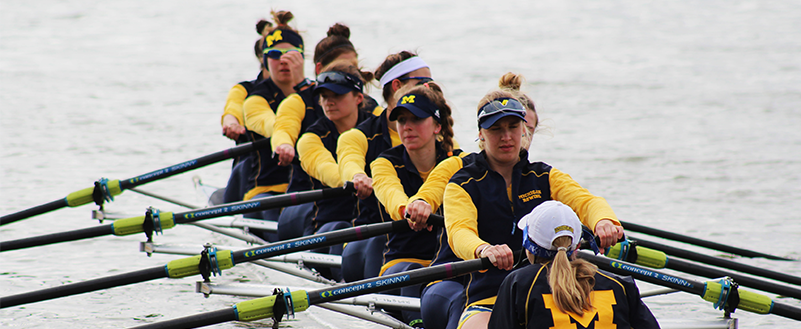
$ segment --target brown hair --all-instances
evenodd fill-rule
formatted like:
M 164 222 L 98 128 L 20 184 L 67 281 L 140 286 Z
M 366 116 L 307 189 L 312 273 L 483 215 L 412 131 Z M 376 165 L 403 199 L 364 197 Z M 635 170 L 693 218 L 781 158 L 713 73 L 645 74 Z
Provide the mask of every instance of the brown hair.
M 330 27 L 327 33 L 327 37 L 323 39 L 316 45 L 314 55 L 314 63 L 321 63 L 322 66 L 326 66 L 336 59 L 340 55 L 345 53 L 352 52 L 358 54 L 353 45 L 349 39 L 350 33 L 349 27 L 339 23 L 337 23 Z
M 262 45 L 265 34 L 265 29 L 273 26 L 272 22 L 270 22 L 264 19 L 260 19 L 256 24 L 256 32 L 262 36 L 255 42 L 254 47 L 254 51 L 257 58 L 261 61 L 263 54 L 262 49 Z
M 597 267 L 582 259 L 578 259 L 571 261 L 567 258 L 566 248 L 558 251 L 551 265 L 548 269 L 548 281 L 551 287 L 553 294 L 553 299 L 558 308 L 563 312 L 571 312 L 579 315 L 583 315 L 584 311 L 592 310 L 590 294 L 593 290 L 595 282 L 594 276 L 597 271 Z M 559 247 L 570 248 L 572 241 L 572 237 L 568 236 L 562 236 L 554 240 L 553 246 L 559 248 Z
M 396 54 L 392 54 L 386 57 L 386 59 L 379 66 L 375 71 L 375 78 L 379 80 L 393 67 L 399 63 L 413 57 L 417 56 L 417 54 L 409 51 L 404 50 Z M 386 84 L 388 85 L 382 86 L 382 95 L 385 101 L 389 103 L 393 95 L 392 87 L 391 84 Z M 400 77 L 405 77 L 409 74 L 406 74 Z
M 271 14 L 277 26 L 273 27 L 272 25 L 262 34 L 265 35 L 269 34 L 275 30 L 279 28 L 292 31 L 296 33 L 300 33 L 298 31 L 288 26 L 288 22 L 292 20 L 295 16 L 289 11 L 279 11 L 271 10 Z
M 344 72 L 359 77 L 362 81 L 364 86 L 366 87 L 368 82 L 372 81 L 374 78 L 373 73 L 369 71 L 362 71 L 353 63 L 349 61 L 345 60 L 337 60 L 324 67 L 320 73 L 332 71 Z
M 404 95 L 412 93 L 425 96 L 436 106 L 439 111 L 441 129 L 439 133 L 439 139 L 442 143 L 443 149 L 446 153 L 452 152 L 454 147 L 453 140 L 454 135 L 453 128 L 454 122 L 452 116 L 452 110 L 445 99 L 442 89 L 439 85 L 434 82 L 429 82 L 424 84 L 407 86 L 400 88 L 395 94 L 395 99 L 398 99 Z

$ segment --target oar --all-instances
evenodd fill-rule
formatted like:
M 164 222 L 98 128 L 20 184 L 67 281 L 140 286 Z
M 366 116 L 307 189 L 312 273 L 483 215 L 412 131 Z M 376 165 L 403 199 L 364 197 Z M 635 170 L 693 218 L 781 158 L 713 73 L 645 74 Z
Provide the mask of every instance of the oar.
M 491 262 L 485 258 L 472 260 L 455 262 L 432 267 L 417 269 L 392 275 L 358 281 L 349 284 L 309 291 L 300 290 L 291 292 L 287 291 L 275 295 L 237 303 L 232 308 L 209 312 L 166 321 L 135 327 L 136 328 L 191 328 L 232 321 L 251 321 L 267 318 L 272 318 L 279 322 L 285 313 L 290 317 L 296 312 L 307 310 L 309 306 L 332 301 L 428 282 L 450 278 L 476 271 L 487 269 L 492 266 Z
M 759 257 L 776 260 L 794 261 L 795 259 L 786 258 L 734 247 L 683 235 L 648 227 L 633 223 L 621 221 L 621 223 L 626 230 L 642 233 L 662 238 L 686 243 L 742 256 L 747 257 Z
M 243 144 L 229 149 L 177 164 L 124 180 L 112 180 L 102 179 L 96 182 L 94 187 L 87 188 L 68 194 L 67 197 L 0 217 L 0 225 L 3 225 L 66 207 L 75 207 L 94 202 L 101 206 L 105 200 L 112 201 L 114 196 L 121 194 L 124 190 L 148 183 L 211 164 L 236 157 L 263 148 L 270 147 L 269 139 L 264 139 L 255 142 Z
M 344 187 L 336 188 L 329 188 L 285 194 L 256 199 L 178 213 L 165 212 L 149 209 L 145 216 L 134 217 L 117 220 L 113 223 L 84 229 L 0 242 L 0 252 L 76 240 L 108 235 L 114 235 L 121 236 L 145 232 L 149 241 L 154 231 L 159 234 L 162 230 L 171 228 L 178 224 L 190 223 L 205 219 L 283 207 L 348 195 L 354 191 L 352 183 L 348 182 Z
M 193 275 L 200 274 L 206 279 L 212 274 L 220 274 L 222 270 L 228 269 L 237 264 L 294 252 L 320 248 L 368 238 L 392 232 L 403 232 L 411 230 L 406 220 L 366 225 L 287 240 L 252 248 L 235 251 L 225 250 L 218 251 L 214 247 L 200 255 L 171 261 L 165 265 L 137 271 L 34 291 L 0 298 L 0 308 L 4 308 L 24 304 L 78 294 L 135 283 L 162 278 L 180 278 Z M 442 216 L 430 216 L 429 221 L 432 225 L 443 226 Z
M 730 269 L 759 276 L 797 285 L 801 285 L 801 277 L 794 276 L 782 273 L 772 271 L 762 268 L 739 263 L 729 260 L 706 255 L 658 243 L 645 240 L 639 238 L 631 237 L 632 240 L 636 242 L 638 246 L 655 249 L 665 252 L 666 254 L 691 260 L 711 265 Z
M 597 265 L 604 270 L 623 275 L 629 275 L 639 280 L 683 291 L 697 295 L 708 301 L 713 302 L 715 307 L 732 313 L 736 308 L 759 314 L 773 314 L 801 321 L 801 308 L 775 302 L 768 296 L 740 289 L 725 280 L 718 282 L 711 281 L 701 282 L 691 280 L 640 267 L 630 263 L 596 255 L 582 250 L 579 256 Z
M 624 241 L 607 250 L 605 254 L 610 258 L 614 259 L 623 260 L 640 265 L 658 269 L 663 268 L 667 268 L 709 278 L 723 277 L 727 276 L 732 278 L 739 284 L 764 291 L 801 299 L 801 289 L 778 284 L 772 282 L 761 280 L 742 274 L 724 270 L 717 269 L 690 262 L 677 258 L 668 257 L 664 252 L 638 245 L 629 241 Z

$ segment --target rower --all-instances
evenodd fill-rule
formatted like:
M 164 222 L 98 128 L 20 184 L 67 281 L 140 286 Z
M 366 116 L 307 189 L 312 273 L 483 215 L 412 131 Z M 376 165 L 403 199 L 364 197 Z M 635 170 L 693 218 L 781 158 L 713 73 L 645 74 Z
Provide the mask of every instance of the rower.
M 465 288 L 464 275 L 446 280 L 438 281 L 428 284 L 423 290 L 421 296 L 421 312 L 424 323 L 429 327 L 436 328 L 456 329 L 465 303 L 464 286 Z M 431 213 L 439 210 L 443 200 L 443 193 L 448 182 L 453 175 L 464 166 L 473 162 L 478 153 L 468 153 L 464 152 L 457 156 L 451 157 L 440 162 L 429 175 L 416 194 L 409 198 L 405 210 L 411 220 L 418 225 L 425 225 L 426 221 Z M 509 72 L 499 79 L 499 88 L 512 94 L 520 100 L 526 109 L 525 124 L 525 130 L 526 136 L 521 140 L 522 148 L 528 150 L 534 133 L 539 122 L 533 100 L 525 94 L 521 92 L 520 88 L 524 81 L 523 76 Z M 448 243 L 447 232 L 443 229 L 437 241 L 438 245 L 436 257 L 432 262 L 431 266 L 439 265 L 461 260 L 453 252 Z M 479 147 L 483 148 L 483 142 L 479 142 Z
M 522 244 L 529 262 L 533 264 L 514 271 L 503 280 L 489 322 L 489 328 L 507 329 L 520 328 L 558 328 L 566 326 L 573 328 L 659 328 L 657 321 L 647 306 L 643 303 L 633 278 L 620 276 L 599 269 L 594 265 L 582 259 L 576 259 L 577 251 L 582 234 L 581 222 L 571 208 L 558 201 L 545 201 L 520 220 L 516 227 L 523 231 Z M 592 239 L 592 234 L 584 234 L 587 238 Z
M 297 148 L 302 169 L 310 175 L 314 189 L 343 186 L 336 160 L 336 152 L 337 141 L 341 133 L 353 128 L 373 114 L 359 110 L 360 106 L 364 99 L 363 94 L 365 82 L 372 80 L 372 72 L 362 72 L 348 60 L 334 62 L 322 70 L 314 90 L 315 98 L 318 98 L 325 115 L 310 126 L 298 141 Z M 356 196 L 352 194 L 343 197 L 327 199 L 314 202 L 312 226 L 306 228 L 305 235 L 317 234 L 350 227 L 356 216 Z M 341 255 L 343 246 L 339 244 L 320 250 L 313 251 L 337 255 Z M 341 280 L 340 270 L 331 269 L 329 274 L 323 269 L 317 269 L 326 276 L 337 281 Z
M 314 123 L 324 116 L 317 94 L 313 94 L 314 81 L 307 79 L 296 86 L 297 93 L 288 97 L 288 101 L 278 108 L 273 137 L 271 144 L 275 153 L 279 158 L 279 165 L 286 166 L 291 165 L 292 173 L 288 190 L 293 192 L 311 189 L 312 185 L 309 177 L 296 158 L 296 140 Z M 342 24 L 337 23 L 330 27 L 325 38 L 319 41 L 315 48 L 314 58 L 315 68 L 315 75 L 322 73 L 323 68 L 336 61 L 341 60 L 351 62 L 354 66 L 358 66 L 358 55 L 354 46 L 349 39 L 350 33 L 349 27 Z M 285 208 L 279 217 L 278 236 L 281 240 L 296 238 L 304 235 L 304 231 L 311 225 L 313 204 L 301 204 Z M 361 110 L 371 113 L 376 109 L 377 103 L 370 96 L 363 94 L 364 100 L 361 104 Z
M 479 140 L 483 141 L 483 150 L 472 163 L 459 170 L 451 179 L 446 187 L 443 200 L 445 220 L 449 243 L 455 255 L 465 260 L 488 256 L 494 266 L 484 273 L 471 273 L 467 279 L 466 293 L 466 308 L 460 321 L 460 328 L 486 328 L 499 285 L 513 267 L 512 249 L 521 250 L 522 232 L 516 229 L 516 223 L 538 205 L 547 200 L 557 200 L 565 203 L 577 212 L 585 225 L 594 229 L 601 241 L 602 247 L 612 246 L 623 234 L 623 230 L 610 206 L 603 198 L 592 195 L 566 174 L 542 162 L 529 162 L 527 151 L 522 147 L 521 140 L 524 136 L 526 109 L 513 94 L 503 90 L 489 92 L 479 103 L 477 114 L 479 130 Z
M 404 209 L 410 195 L 415 194 L 436 164 L 449 157 L 462 152 L 458 149 L 454 149 L 451 109 L 444 97 L 441 89 L 435 82 L 428 82 L 421 85 L 404 87 L 396 93 L 398 101 L 389 118 L 397 123 L 397 128 L 402 144 L 381 153 L 377 159 L 371 163 L 374 193 L 381 203 L 381 221 L 406 221 Z M 384 276 L 429 266 L 437 251 L 437 238 L 443 229 L 439 227 L 434 229 L 408 221 L 409 226 L 415 231 L 389 233 L 382 266 L 379 275 Z M 412 326 L 422 326 L 423 321 L 419 311 L 402 311 L 402 320 Z M 409 297 L 420 297 L 420 284 L 386 292 Z
M 270 76 L 262 54 L 262 45 L 265 35 L 268 30 L 274 24 L 263 19 L 256 23 L 256 30 L 261 37 L 254 43 L 254 52 L 260 64 L 260 72 L 254 80 L 240 82 L 231 88 L 228 94 L 221 121 L 223 135 L 236 142 L 237 145 L 248 141 L 244 120 L 243 104 L 246 98 L 260 81 Z M 242 201 L 243 197 L 246 192 L 247 180 L 250 174 L 251 161 L 250 154 L 246 154 L 234 159 L 232 171 L 225 189 L 223 196 L 223 203 L 228 203 Z
M 379 115 L 364 122 L 355 128 L 341 135 L 337 148 L 338 162 L 343 181 L 354 181 L 359 199 L 359 214 L 354 225 L 360 225 L 381 222 L 378 202 L 372 192 L 372 183 L 369 164 L 376 159 L 381 152 L 401 144 L 394 121 L 389 120 L 389 116 L 397 101 L 393 94 L 405 85 L 414 85 L 432 81 L 431 72 L 427 64 L 414 53 L 407 51 L 401 52 L 387 56 L 383 63 L 375 70 L 375 76 L 382 88 L 382 94 L 387 108 Z M 343 253 L 343 278 L 349 282 L 377 276 L 383 263 L 383 252 L 387 236 L 378 236 L 373 238 L 349 243 Z
M 272 13 L 277 26 L 268 31 L 263 42 L 263 57 L 272 75 L 258 83 L 245 101 L 243 109 L 245 125 L 250 139 L 255 140 L 272 137 L 275 118 L 275 110 L 284 100 L 286 95 L 294 92 L 293 86 L 303 80 L 303 40 L 296 30 L 290 27 L 287 23 L 294 17 L 290 12 L 281 11 Z M 278 166 L 269 150 L 262 149 L 253 152 L 253 161 L 248 181 L 248 192 L 243 196 L 243 200 L 247 200 L 285 193 L 288 185 L 290 172 L 289 168 Z M 277 220 L 281 209 L 272 209 L 253 214 L 247 214 L 246 217 L 268 220 Z M 270 241 L 275 241 L 278 237 L 270 236 Z

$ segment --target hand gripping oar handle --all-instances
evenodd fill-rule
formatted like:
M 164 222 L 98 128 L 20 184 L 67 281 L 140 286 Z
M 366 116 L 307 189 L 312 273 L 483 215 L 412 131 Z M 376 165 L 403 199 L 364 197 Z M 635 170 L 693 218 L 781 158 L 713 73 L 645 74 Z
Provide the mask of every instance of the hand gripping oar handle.
M 674 233 L 653 228 L 648 227 L 633 223 L 620 221 L 624 228 L 624 229 L 663 238 L 695 245 L 711 249 L 730 253 L 746 257 L 759 257 L 776 260 L 780 260 L 793 261 L 794 259 L 786 258 L 734 247 L 713 242 Z
M 801 308 L 777 303 L 765 295 L 738 289 L 736 285 L 732 286 L 725 282 L 700 282 L 666 274 L 661 272 L 645 268 L 626 262 L 596 255 L 582 251 L 578 256 L 595 264 L 604 270 L 623 275 L 629 275 L 639 280 L 683 291 L 697 295 L 708 301 L 715 303 L 716 307 L 732 311 L 737 308 L 760 314 L 773 314 L 801 321 Z
M 0 242 L 0 252 L 57 243 L 108 235 L 114 235 L 121 236 L 145 232 L 150 237 L 153 231 L 159 232 L 173 227 L 177 224 L 183 224 L 206 219 L 277 208 L 342 196 L 350 194 L 355 190 L 351 182 L 347 182 L 344 187 L 298 192 L 221 205 L 215 207 L 199 209 L 180 213 L 148 211 L 147 215 L 117 220 L 113 223 L 90 228 L 14 240 Z
M 118 286 L 147 281 L 160 278 L 180 278 L 200 274 L 207 277 L 210 273 L 201 272 L 201 264 L 210 264 L 214 274 L 242 263 L 299 251 L 309 250 L 372 237 L 393 232 L 404 232 L 412 230 L 406 221 L 394 221 L 391 222 L 365 225 L 347 229 L 333 231 L 269 244 L 233 252 L 228 250 L 220 250 L 215 252 L 212 261 L 199 255 L 175 260 L 170 262 L 164 266 L 71 284 L 10 296 L 0 297 L 0 308 L 35 302 L 89 292 Z
M 427 268 L 422 268 L 387 276 L 362 280 L 344 285 L 309 291 L 300 290 L 292 292 L 283 292 L 278 295 L 264 297 L 238 303 L 231 308 L 135 327 L 152 329 L 157 328 L 188 328 L 211 325 L 231 321 L 252 321 L 272 317 L 279 320 L 283 315 L 282 309 L 290 313 L 305 311 L 311 305 L 338 300 L 360 295 L 394 289 L 417 284 L 450 278 L 490 268 L 493 264 L 486 258 L 455 262 Z
M 264 148 L 270 147 L 269 138 L 250 143 L 246 143 L 235 147 L 177 164 L 124 180 L 114 180 L 104 183 L 106 196 L 111 197 L 121 194 L 124 190 L 202 167 L 221 161 L 229 159 Z M 71 193 L 65 198 L 54 201 L 0 217 L 0 226 L 13 222 L 48 212 L 66 207 L 75 207 L 87 204 L 98 199 L 93 195 L 96 191 L 96 187 L 90 187 Z

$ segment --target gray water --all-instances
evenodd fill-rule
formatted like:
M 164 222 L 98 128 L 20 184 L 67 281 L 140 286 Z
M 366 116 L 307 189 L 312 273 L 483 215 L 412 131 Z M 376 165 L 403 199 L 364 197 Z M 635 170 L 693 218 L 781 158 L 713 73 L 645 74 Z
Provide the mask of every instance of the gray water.
M 102 177 L 125 179 L 232 146 L 220 133 L 219 118 L 228 89 L 237 82 L 254 78 L 258 65 L 252 54 L 255 22 L 272 8 L 292 10 L 310 50 L 324 35 L 327 27 L 338 21 L 349 25 L 364 68 L 374 69 L 387 54 L 406 49 L 417 50 L 428 63 L 455 109 L 457 139 L 466 150 L 475 151 L 475 105 L 505 71 L 521 72 L 529 79 L 525 89 L 536 102 L 543 128 L 535 138 L 530 159 L 544 161 L 568 173 L 591 192 L 605 197 L 622 220 L 786 257 L 801 258 L 801 103 L 801 3 L 794 1 L 542 1 L 520 2 L 453 1 L 353 2 L 343 6 L 327 1 L 226 2 L 222 1 L 42 1 L 0 3 L 0 140 L 0 213 L 5 214 L 64 197 Z M 242 299 L 218 295 L 205 299 L 193 292 L 195 279 L 160 280 L 0 310 L 2 327 L 124 327 L 224 308 Z M 8 295 L 161 265 L 178 257 L 159 254 L 149 258 L 137 251 L 143 235 L 107 237 L 3 253 L 0 259 L 0 295 Z M 92 226 L 89 205 L 50 213 L 0 227 L 0 239 L 7 240 Z M 141 187 L 188 202 L 201 203 L 192 186 L 191 175 L 200 175 L 208 185 L 225 185 L 230 161 Z M 723 314 L 696 296 L 681 293 L 645 300 L 659 318 L 713 319 Z M 128 191 L 106 208 L 122 214 L 140 214 L 150 205 L 169 212 L 183 209 Z M 284 325 L 294 327 L 360 327 L 368 324 L 317 310 Z M 181 226 L 155 238 L 162 243 L 197 244 L 228 241 L 194 227 Z M 737 311 L 741 327 L 795 328 L 799 324 L 773 315 L 758 315 Z M 223 280 L 268 281 L 285 285 L 285 277 L 240 266 L 224 274 Z M 733 257 L 736 261 L 796 275 L 801 274 L 800 263 Z M 799 300 L 778 297 L 777 301 L 801 307 Z M 684 246 L 713 256 L 722 253 Z M 308 59 L 307 76 L 314 72 Z M 643 282 L 641 290 L 655 288 Z

